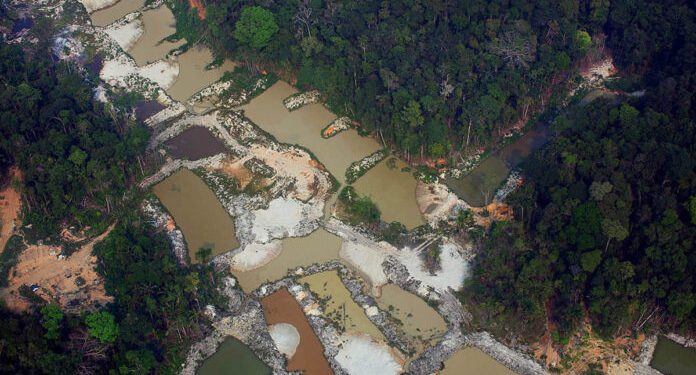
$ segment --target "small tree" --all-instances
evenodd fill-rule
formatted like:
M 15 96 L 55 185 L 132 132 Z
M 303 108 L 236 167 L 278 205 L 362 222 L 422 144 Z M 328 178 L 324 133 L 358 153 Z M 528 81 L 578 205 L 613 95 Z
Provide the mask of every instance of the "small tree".
M 113 343 L 119 335 L 119 329 L 114 317 L 111 313 L 104 311 L 89 313 L 85 319 L 85 324 L 87 325 L 90 335 L 96 338 L 103 343 Z
M 269 43 L 272 37 L 279 29 L 274 16 L 270 11 L 258 6 L 247 6 L 242 9 L 240 17 L 235 26 L 235 38 L 239 41 L 241 45 L 248 47 L 255 50 L 260 50 L 266 47 Z
M 42 317 L 41 322 L 42 326 L 46 329 L 45 337 L 50 340 L 56 339 L 60 336 L 60 332 L 61 322 L 64 315 L 59 306 L 55 304 L 50 304 L 41 308 L 41 313 Z

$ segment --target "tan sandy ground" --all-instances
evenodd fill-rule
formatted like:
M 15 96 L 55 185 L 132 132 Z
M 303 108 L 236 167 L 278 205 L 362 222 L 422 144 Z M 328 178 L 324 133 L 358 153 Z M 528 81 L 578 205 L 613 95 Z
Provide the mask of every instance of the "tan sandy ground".
M 18 218 L 21 206 L 21 197 L 20 192 L 14 189 L 11 183 L 8 183 L 3 190 L 0 190 L 0 252 L 2 252 L 7 242 L 12 235 L 15 227 L 19 225 Z M 13 168 L 10 173 L 11 173 L 12 177 L 10 181 L 14 180 L 21 179 L 21 173 L 18 168 Z
M 113 224 L 102 234 L 83 246 L 69 257 L 61 260 L 57 257 L 61 251 L 60 247 L 44 245 L 29 245 L 19 257 L 18 263 L 10 272 L 9 287 L 0 290 L 0 297 L 4 299 L 11 310 L 22 311 L 30 307 L 27 301 L 19 295 L 18 289 L 23 285 L 37 284 L 40 288 L 35 292 L 45 300 L 59 304 L 68 312 L 78 312 L 91 308 L 97 304 L 105 304 L 111 301 L 112 297 L 106 295 L 101 278 L 94 269 L 97 259 L 92 253 L 94 245 L 105 238 L 112 229 Z M 76 282 L 77 277 L 84 279 L 84 285 L 78 286 Z M 69 306 L 72 300 L 82 300 L 74 306 Z

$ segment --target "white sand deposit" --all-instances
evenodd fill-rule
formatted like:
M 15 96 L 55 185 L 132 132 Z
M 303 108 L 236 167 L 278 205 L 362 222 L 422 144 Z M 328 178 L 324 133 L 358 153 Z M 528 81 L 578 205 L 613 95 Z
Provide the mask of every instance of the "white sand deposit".
M 84 6 L 86 8 L 87 12 L 91 13 L 97 10 L 105 8 L 110 6 L 118 2 L 120 0 L 80 0 L 80 1 Z
M 301 235 L 306 233 L 307 221 L 315 221 L 321 217 L 322 211 L 320 205 L 312 204 L 306 204 L 294 199 L 278 198 L 269 203 L 268 208 L 260 210 L 254 212 L 254 221 L 252 229 L 252 233 L 256 242 L 265 243 L 272 239 L 276 239 Z
M 164 89 L 169 88 L 176 80 L 179 73 L 179 63 L 161 60 L 154 63 L 141 67 L 137 67 L 132 59 L 123 54 L 115 59 L 105 61 L 102 69 L 100 73 L 100 78 L 112 86 L 117 86 L 126 88 L 130 88 L 143 78 L 152 81 Z
M 335 357 L 336 361 L 351 375 L 369 375 L 378 374 L 382 375 L 395 374 L 399 374 L 402 370 L 401 366 L 395 359 L 387 346 L 378 343 L 372 340 L 369 336 L 363 335 L 349 335 L 339 351 Z
M 372 247 L 356 241 L 343 241 L 339 254 L 339 256 L 361 272 L 368 280 L 372 288 L 372 296 L 380 296 L 380 287 L 388 282 L 387 277 L 382 268 L 382 264 L 386 259 L 388 255 L 392 255 L 394 252 L 388 250 L 383 246 L 376 246 Z
M 243 272 L 249 271 L 264 266 L 280 254 L 282 250 L 282 246 L 281 242 L 276 240 L 266 244 L 253 243 L 245 246 L 243 250 L 235 255 L 232 259 L 231 268 L 236 271 Z
M 285 355 L 289 360 L 293 356 L 300 342 L 300 335 L 295 326 L 287 323 L 280 323 L 269 326 L 269 332 L 278 350 Z
M 140 18 L 137 18 L 137 13 L 134 13 L 128 16 L 129 20 L 124 20 L 124 22 L 116 22 L 104 29 L 105 33 L 115 41 L 124 51 L 128 51 L 138 40 L 142 36 L 144 32 L 143 24 Z
M 432 275 L 424 266 L 419 252 L 407 247 L 398 253 L 398 259 L 408 270 L 411 277 L 420 281 L 425 285 L 439 291 L 445 291 L 450 288 L 454 290 L 460 290 L 463 285 L 464 280 L 468 273 L 468 263 L 461 254 L 459 246 L 453 243 L 446 242 L 440 246 L 440 259 L 441 269 Z

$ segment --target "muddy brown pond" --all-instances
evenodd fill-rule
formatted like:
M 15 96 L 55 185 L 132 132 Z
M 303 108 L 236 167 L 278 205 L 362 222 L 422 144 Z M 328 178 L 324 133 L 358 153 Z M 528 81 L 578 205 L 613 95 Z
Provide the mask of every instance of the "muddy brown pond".
M 224 143 L 207 129 L 199 126 L 194 126 L 185 130 L 181 133 L 171 139 L 167 140 L 164 145 L 169 154 L 176 158 L 192 160 L 192 161 L 212 156 L 221 153 L 228 152 Z
M 199 91 L 209 86 L 220 79 L 226 71 L 232 71 L 236 65 L 232 62 L 226 59 L 221 66 L 211 69 L 207 69 L 208 65 L 213 61 L 213 54 L 206 48 L 198 46 L 194 46 L 182 54 L 177 57 L 179 68 L 179 74 L 177 80 L 166 92 L 174 99 L 181 102 L 185 102 L 193 95 Z
M 300 338 L 299 344 L 294 354 L 288 361 L 287 370 L 292 371 L 302 371 L 306 374 L 311 375 L 319 375 L 332 374 L 330 366 L 323 354 L 323 348 L 321 343 L 312 328 L 309 324 L 301 308 L 295 299 L 286 288 L 282 288 L 274 293 L 262 299 L 261 302 L 266 320 L 267 324 L 272 325 L 280 323 L 286 323 L 292 325 L 299 332 Z
M 342 240 L 338 237 L 322 229 L 319 229 L 304 237 L 288 238 L 282 240 L 282 251 L 277 257 L 265 265 L 259 268 L 245 272 L 233 271 L 239 282 L 243 290 L 248 293 L 256 289 L 266 282 L 278 280 L 286 276 L 289 270 L 299 267 L 305 267 L 317 263 L 319 264 L 339 260 L 339 251 L 341 246 Z
M 156 61 L 163 58 L 172 50 L 181 46 L 187 42 L 184 39 L 173 42 L 162 40 L 176 32 L 176 24 L 174 16 L 170 9 L 166 5 L 162 5 L 154 9 L 143 11 L 141 16 L 144 30 L 143 34 L 128 52 L 136 62 L 139 67 Z
M 144 0 L 121 0 L 116 3 L 108 7 L 96 11 L 90 14 L 90 18 L 95 26 L 106 26 L 114 22 L 128 14 L 138 10 L 144 6 L 146 1 Z
M 235 228 L 233 220 L 224 209 L 213 193 L 199 177 L 187 169 L 182 169 L 153 187 L 153 191 L 165 207 L 172 215 L 177 225 L 182 231 L 187 244 L 190 258 L 193 263 L 197 262 L 195 254 L 202 247 L 211 248 L 213 256 L 229 251 L 239 246 L 235 233 Z
M 515 375 L 516 373 L 510 370 L 479 349 L 474 347 L 467 347 L 457 352 L 444 363 L 444 369 L 439 373 L 442 375 L 478 375 L 482 374 L 491 375 Z

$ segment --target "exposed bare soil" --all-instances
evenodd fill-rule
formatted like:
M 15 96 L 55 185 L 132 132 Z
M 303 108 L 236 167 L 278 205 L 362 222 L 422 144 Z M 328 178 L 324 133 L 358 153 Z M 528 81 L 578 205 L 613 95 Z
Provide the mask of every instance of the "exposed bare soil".
M 21 207 L 21 196 L 19 191 L 18 191 L 12 186 L 11 181 L 21 179 L 21 173 L 18 168 L 13 168 L 10 172 L 11 177 L 8 181 L 7 185 L 1 188 L 0 193 L 0 252 L 2 252 L 8 240 L 13 234 L 15 227 L 19 225 L 19 214 Z
M 100 275 L 95 271 L 96 257 L 92 255 L 92 250 L 95 244 L 104 239 L 113 228 L 113 224 L 108 230 L 83 246 L 69 257 L 60 259 L 61 247 L 45 245 L 29 245 L 19 257 L 17 265 L 10 271 L 9 286 L 4 289 L 0 290 L 0 297 L 4 299 L 10 309 L 17 311 L 25 311 L 31 307 L 27 300 L 19 295 L 19 288 L 23 285 L 37 285 L 36 294 L 47 301 L 59 304 L 68 312 L 77 312 L 90 309 L 99 305 L 103 305 L 111 301 L 112 297 L 106 295 Z

